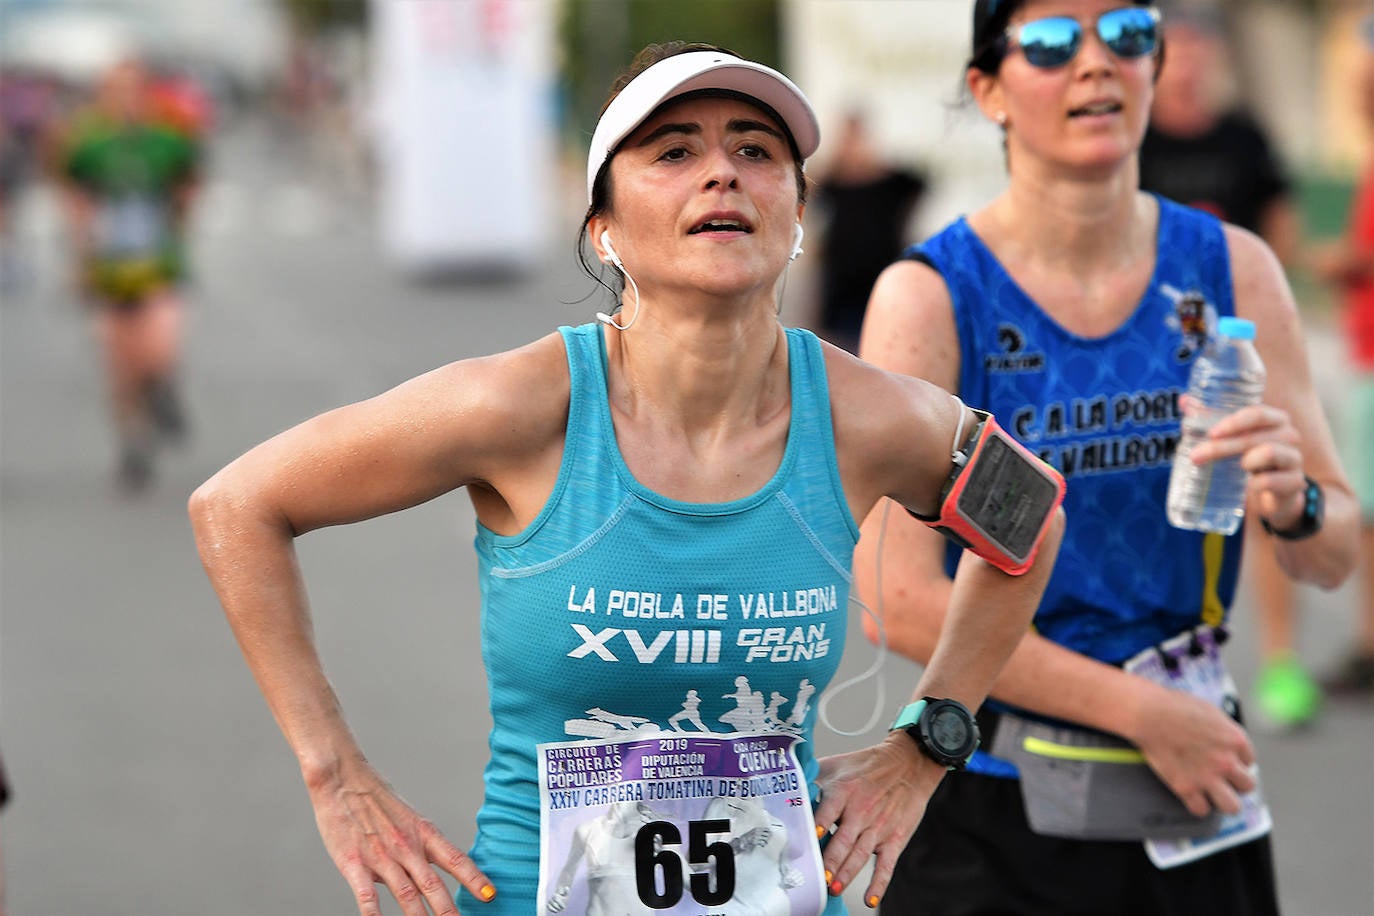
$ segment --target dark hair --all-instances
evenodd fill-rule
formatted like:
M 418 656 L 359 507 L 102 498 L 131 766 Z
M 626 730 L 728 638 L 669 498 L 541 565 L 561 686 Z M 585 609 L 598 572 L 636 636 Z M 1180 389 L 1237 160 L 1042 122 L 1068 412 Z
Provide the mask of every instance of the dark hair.
M 639 51 L 628 66 L 614 79 L 597 117 L 601 117 L 624 88 L 638 76 L 657 63 L 674 56 L 688 52 L 711 51 L 741 57 L 730 49 L 708 43 L 676 40 L 662 43 L 651 43 Z M 607 285 L 594 265 L 588 260 L 586 243 L 589 223 L 592 218 L 607 209 L 610 199 L 610 163 L 616 151 L 612 150 L 600 167 L 593 184 L 591 202 L 584 216 L 576 242 L 576 256 L 585 273 L 618 296 L 623 289 L 623 279 L 620 291 Z M 674 97 L 671 102 L 691 97 L 725 97 L 738 98 L 765 109 L 780 125 L 793 153 L 799 201 L 805 203 L 807 196 L 807 185 L 802 161 L 795 142 L 784 120 L 760 101 L 739 93 L 722 90 L 702 90 Z
M 1005 32 L 1012 15 L 1024 0 L 976 0 L 973 8 L 971 54 L 965 68 L 974 68 L 990 75 L 996 75 L 1007 50 Z M 1151 0 L 1131 0 L 1135 5 L 1152 6 Z

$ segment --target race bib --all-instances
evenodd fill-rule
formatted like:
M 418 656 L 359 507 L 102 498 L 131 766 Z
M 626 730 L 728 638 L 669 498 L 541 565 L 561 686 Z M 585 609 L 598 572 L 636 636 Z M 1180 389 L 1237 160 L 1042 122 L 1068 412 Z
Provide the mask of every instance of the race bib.
M 1221 661 L 1216 631 L 1212 627 L 1202 626 L 1146 650 L 1131 659 L 1123 666 L 1125 670 L 1169 687 L 1183 690 L 1208 701 L 1232 714 L 1236 708 L 1238 689 Z M 1257 764 L 1252 773 L 1256 780 L 1256 789 L 1241 796 L 1242 810 L 1237 814 L 1224 816 L 1217 832 L 1203 837 L 1145 841 L 1146 852 L 1157 868 L 1165 869 L 1188 863 L 1265 835 L 1272 829 L 1272 818 L 1260 790 Z
M 826 907 L 823 867 L 809 800 L 809 789 L 794 750 L 798 737 L 784 733 L 738 733 L 721 736 L 695 736 L 657 731 L 617 740 L 560 742 L 538 745 L 541 819 L 540 913 L 587 914 L 591 916 L 645 912 L 721 916 L 815 916 Z
M 96 218 L 95 231 L 96 250 L 101 257 L 115 259 L 130 259 L 154 255 L 166 241 L 167 222 L 164 210 L 156 201 L 145 195 L 131 195 L 106 200 L 99 207 Z

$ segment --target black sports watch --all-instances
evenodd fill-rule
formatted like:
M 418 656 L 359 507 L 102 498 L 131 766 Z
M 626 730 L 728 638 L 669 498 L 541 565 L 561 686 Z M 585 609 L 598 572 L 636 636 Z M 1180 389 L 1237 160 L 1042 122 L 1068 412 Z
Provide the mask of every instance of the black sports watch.
M 951 770 L 963 769 L 980 744 L 980 735 L 976 719 L 965 706 L 956 700 L 927 697 L 903 707 L 889 731 L 901 729 L 907 732 L 926 756 Z
M 1292 528 L 1281 530 L 1273 529 L 1267 519 L 1261 518 L 1261 524 L 1266 532 L 1281 539 L 1293 541 L 1305 539 L 1320 532 L 1324 519 L 1324 493 L 1320 484 L 1309 476 L 1304 475 L 1306 483 L 1302 513 L 1298 521 Z

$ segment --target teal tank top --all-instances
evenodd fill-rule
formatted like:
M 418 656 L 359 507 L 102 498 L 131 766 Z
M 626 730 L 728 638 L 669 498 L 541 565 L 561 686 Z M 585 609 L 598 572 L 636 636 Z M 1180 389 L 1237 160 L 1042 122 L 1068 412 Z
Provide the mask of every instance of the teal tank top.
M 617 446 L 607 395 L 605 350 L 599 325 L 562 328 L 571 379 L 569 414 L 561 468 L 549 501 L 524 532 L 500 536 L 480 525 L 475 540 L 482 592 L 481 634 L 493 723 L 483 802 L 471 856 L 499 888 L 496 900 L 484 905 L 460 891 L 462 912 L 528 915 L 537 911 L 541 813 L 537 745 L 592 737 L 617 738 L 644 727 L 726 734 L 764 723 L 789 722 L 802 738 L 796 754 L 809 781 L 818 769 L 812 740 L 817 696 L 831 679 L 843 654 L 853 549 L 859 535 L 838 474 L 826 377 L 819 340 L 805 330 L 787 329 L 792 414 L 784 455 L 774 477 L 753 495 L 725 503 L 684 503 L 657 494 L 634 480 Z M 767 704 L 746 714 L 742 685 Z M 835 898 L 825 912 L 845 912 Z
M 1165 498 L 1172 459 L 1180 434 L 1179 394 L 1185 391 L 1191 367 L 1219 317 L 1235 313 L 1228 251 L 1220 221 L 1209 215 L 1157 197 L 1160 210 L 1155 271 L 1136 309 L 1119 327 L 1101 338 L 1084 338 L 1063 328 L 1023 291 L 962 217 L 906 254 L 936 267 L 951 295 L 961 354 L 959 394 L 968 404 L 994 412 L 1002 426 L 1066 477 L 1067 530 L 1034 624 L 1041 635 L 1076 651 L 1113 665 L 1198 623 L 1222 624 L 1234 595 L 1241 553 L 1241 533 L 1226 537 L 1172 528 L 1165 516 Z M 970 770 L 1012 772 L 1009 764 L 986 769 L 987 756 L 980 753 Z M 953 547 L 946 558 L 951 574 L 959 554 Z

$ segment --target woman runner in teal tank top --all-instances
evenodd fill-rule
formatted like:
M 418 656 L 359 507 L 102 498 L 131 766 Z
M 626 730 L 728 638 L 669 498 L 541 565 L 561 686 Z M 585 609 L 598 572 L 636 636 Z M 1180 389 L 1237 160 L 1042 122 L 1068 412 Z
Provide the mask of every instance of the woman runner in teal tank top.
M 876 369 L 802 331 L 780 326 L 776 292 L 789 261 L 799 253 L 805 186 L 802 164 L 820 142 L 815 117 L 802 93 L 780 73 L 715 48 L 679 44 L 646 48 L 617 85 L 592 139 L 584 236 L 624 289 L 625 309 L 502 354 L 452 363 L 375 398 L 315 418 L 246 453 L 197 490 L 190 508 L 203 561 L 250 666 L 301 767 L 325 845 L 366 916 L 378 913 L 379 883 L 411 914 L 456 912 L 441 874 L 456 878 L 462 913 L 817 915 L 843 913 L 842 892 L 872 863 L 864 897 L 874 906 L 945 767 L 932 747 L 895 732 L 866 750 L 826 758 L 814 711 L 843 651 L 857 522 L 883 496 L 930 515 L 952 468 L 951 448 L 974 427 L 972 412 L 933 385 Z M 494 725 L 475 842 L 465 853 L 401 799 L 367 762 L 345 722 L 312 643 L 306 594 L 294 559 L 293 536 L 415 505 L 463 487 L 476 507 L 483 645 Z M 962 564 L 939 650 L 915 687 L 914 698 L 957 701 L 928 708 L 977 707 L 1030 618 L 1052 564 L 1063 519 L 1047 510 L 1039 559 L 1019 578 L 975 557 Z

